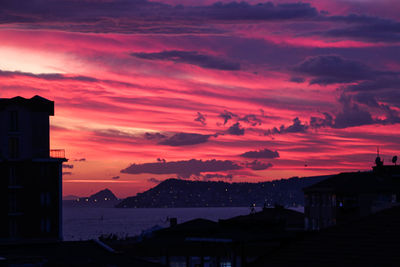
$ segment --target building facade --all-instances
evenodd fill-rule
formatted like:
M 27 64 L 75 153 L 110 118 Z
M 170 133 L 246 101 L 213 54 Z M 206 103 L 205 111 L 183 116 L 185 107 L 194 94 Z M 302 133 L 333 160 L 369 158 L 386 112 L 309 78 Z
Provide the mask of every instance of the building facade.
M 0 218 L 0 242 L 24 242 L 28 240 L 62 240 L 62 164 L 65 160 L 64 150 L 50 150 L 50 137 L 49 116 L 54 116 L 54 102 L 50 101 L 39 96 L 28 99 L 18 97 L 7 99 L 0 99 Z
M 318 230 L 338 224 L 347 222 L 362 217 L 367 216 L 384 209 L 390 208 L 399 204 L 400 196 L 400 166 L 392 166 L 376 165 L 371 172 L 364 172 L 340 173 L 320 182 L 303 189 L 305 200 L 305 230 Z

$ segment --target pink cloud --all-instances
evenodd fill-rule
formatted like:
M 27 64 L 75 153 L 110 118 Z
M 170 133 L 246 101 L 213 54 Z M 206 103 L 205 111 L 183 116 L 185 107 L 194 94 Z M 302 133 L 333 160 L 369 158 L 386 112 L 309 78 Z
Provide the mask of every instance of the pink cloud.
M 16 95 L 31 97 L 37 94 L 55 101 L 55 116 L 51 118 L 51 147 L 65 149 L 69 159 L 86 158 L 81 162 L 74 162 L 74 171 L 65 181 L 65 189 L 67 193 L 88 194 L 90 190 L 101 189 L 110 185 L 124 197 L 154 185 L 148 179 L 166 179 L 167 175 L 119 174 L 121 170 L 132 164 L 146 164 L 158 158 L 177 162 L 193 159 L 206 161 L 210 159 L 235 161 L 244 168 L 212 174 L 233 177 L 231 181 L 259 181 L 294 176 L 326 174 L 342 171 L 367 170 L 372 163 L 376 147 L 380 146 L 386 158 L 400 150 L 398 137 L 399 125 L 395 119 L 400 107 L 394 101 L 396 94 L 390 82 L 399 78 L 399 44 L 390 40 L 375 40 L 375 33 L 357 38 L 343 34 L 340 38 L 325 32 L 353 25 L 346 16 L 355 11 L 356 4 L 351 1 L 309 1 L 312 5 L 304 7 L 329 11 L 329 15 L 345 16 L 339 22 L 326 18 L 321 22 L 315 19 L 262 21 L 236 20 L 207 20 L 199 25 L 188 25 L 186 21 L 171 21 L 171 27 L 180 25 L 218 30 L 186 33 L 168 32 L 138 32 L 149 25 L 137 24 L 138 29 L 124 32 L 124 21 L 112 21 L 107 27 L 118 28 L 119 33 L 94 32 L 100 25 L 86 25 L 86 30 L 72 31 L 74 23 L 65 28 L 57 22 L 47 22 L 2 25 L 0 32 L 2 43 L 0 54 L 7 56 L 7 64 L 0 65 L 0 97 L 12 97 Z M 333 55 L 346 63 L 360 62 L 358 66 L 369 66 L 368 72 L 363 71 L 368 67 L 359 67 L 359 75 L 343 79 L 343 65 L 329 64 L 329 74 L 320 75 L 321 67 L 300 71 L 295 68 L 310 59 Z M 365 2 L 360 9 L 369 21 L 372 15 L 389 20 L 396 20 L 395 12 L 388 9 L 390 0 L 383 3 Z M 267 147 L 278 151 L 280 156 L 252 164 L 239 156 L 248 151 L 261 151 Z M 371 73 L 377 76 L 385 87 L 379 88 L 370 82 Z M 225 124 L 221 114 L 225 111 L 235 114 Z M 368 123 L 360 123 L 360 113 L 372 116 Z M 321 78 L 334 78 L 335 82 L 312 83 Z M 311 127 L 311 117 L 320 118 L 318 127 Z M 295 117 L 301 122 L 301 131 L 295 131 Z M 330 123 L 324 123 L 324 113 L 333 117 Z M 195 120 L 202 114 L 206 120 L 206 124 Z M 265 134 L 275 126 L 277 130 L 272 134 Z M 146 133 L 152 134 L 158 138 L 146 138 Z M 216 1 L 207 1 L 202 5 L 210 5 Z M 117 180 L 105 178 L 122 176 Z M 355 119 L 348 121 L 349 113 Z M 228 129 L 236 129 L 236 135 Z

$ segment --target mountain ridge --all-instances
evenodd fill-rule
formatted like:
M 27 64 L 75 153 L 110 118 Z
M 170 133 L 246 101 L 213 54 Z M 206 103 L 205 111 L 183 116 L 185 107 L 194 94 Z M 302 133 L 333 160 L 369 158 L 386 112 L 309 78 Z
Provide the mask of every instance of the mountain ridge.
M 255 205 L 258 206 L 279 204 L 287 206 L 302 206 L 304 203 L 303 188 L 332 176 L 330 175 L 298 178 L 300 177 L 295 177 L 264 182 L 253 183 L 243 182 L 230 183 L 222 181 L 194 181 L 171 178 L 164 181 L 152 188 L 136 195 L 124 199 L 115 206 L 118 208 L 154 208 L 201 207 L 235 207 Z
M 106 188 L 104 189 L 99 191 L 93 194 L 88 197 L 78 197 L 71 199 L 69 195 L 68 198 L 64 197 L 63 200 L 63 205 L 70 206 L 75 206 L 82 207 L 80 206 L 109 207 L 114 207 L 120 201 L 110 189 Z

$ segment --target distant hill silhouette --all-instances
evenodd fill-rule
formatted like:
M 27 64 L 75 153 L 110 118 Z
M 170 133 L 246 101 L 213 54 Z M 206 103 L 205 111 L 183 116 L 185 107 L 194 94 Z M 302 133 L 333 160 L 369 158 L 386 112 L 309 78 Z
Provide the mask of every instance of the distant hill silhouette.
M 100 191 L 92 195 L 88 198 L 90 202 L 95 202 L 100 201 L 98 202 L 105 201 L 114 201 L 119 199 L 114 195 L 112 191 L 106 188 L 106 189 Z
M 330 177 L 331 176 L 316 176 L 300 178 L 296 177 L 286 179 L 276 180 L 268 182 L 250 183 L 235 183 L 203 181 L 193 181 L 174 179 L 169 179 L 162 182 L 157 186 L 135 196 L 126 198 L 115 207 L 122 208 L 126 207 L 131 208 L 185 207 L 246 207 L 252 205 L 263 206 L 265 202 L 268 206 L 272 206 L 276 203 L 286 206 L 296 206 L 304 204 L 304 198 L 302 188 L 306 187 Z
M 120 200 L 116 197 L 112 191 L 106 188 L 106 189 L 100 191 L 88 197 L 77 197 L 73 199 L 63 199 L 63 204 L 69 206 L 85 206 L 106 207 L 112 207 L 116 205 Z
M 65 195 L 67 196 L 63 196 L 62 199 L 65 200 L 75 200 L 81 197 L 74 195 Z

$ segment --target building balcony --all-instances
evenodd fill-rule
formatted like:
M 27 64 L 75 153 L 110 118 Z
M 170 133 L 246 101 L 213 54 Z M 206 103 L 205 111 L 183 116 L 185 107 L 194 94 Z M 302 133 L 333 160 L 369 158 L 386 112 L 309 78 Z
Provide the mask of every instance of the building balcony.
M 65 159 L 65 149 L 51 149 L 50 152 L 50 158 Z
M 38 149 L 36 150 L 28 150 L 22 151 L 16 155 L 2 155 L 0 150 L 0 162 L 5 160 L 7 161 L 11 161 L 15 162 L 22 161 L 29 159 L 31 159 L 35 161 L 39 160 L 40 161 L 49 161 L 47 160 L 54 161 L 66 161 L 65 153 L 65 149 Z
M 38 162 L 64 162 L 68 161 L 65 156 L 65 149 L 49 149 L 51 150 L 46 150 L 46 153 L 37 153 L 35 157 L 34 156 L 33 161 Z

